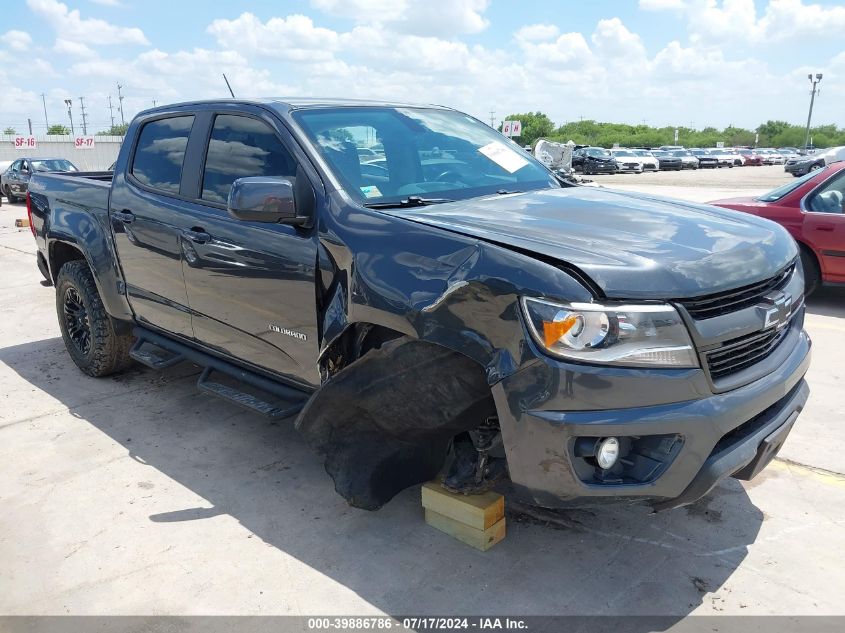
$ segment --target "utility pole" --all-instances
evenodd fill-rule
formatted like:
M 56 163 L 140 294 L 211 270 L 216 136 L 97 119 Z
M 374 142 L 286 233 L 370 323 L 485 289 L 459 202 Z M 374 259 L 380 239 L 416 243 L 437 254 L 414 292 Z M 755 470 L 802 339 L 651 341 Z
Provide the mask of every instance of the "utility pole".
M 804 148 L 806 152 L 809 145 L 810 137 L 810 130 L 811 120 L 814 103 L 814 99 L 819 90 L 817 87 L 823 77 L 822 73 L 817 73 L 814 78 L 812 74 L 808 74 L 808 78 L 811 83 L 811 98 L 807 122 L 806 128 Z
M 32 123 L 31 118 L 29 118 L 27 119 L 28 123 L 29 135 L 32 136 L 33 134 L 32 127 Z
M 79 98 L 81 107 L 81 114 L 83 130 L 83 135 L 87 135 L 87 115 L 85 111 L 84 101 L 84 97 L 80 96 Z
M 123 106 L 123 96 L 121 90 L 123 86 L 117 83 L 118 96 L 119 104 L 119 110 L 121 118 L 121 125 L 124 126 L 125 124 Z
M 153 107 L 156 107 L 157 103 L 155 99 L 152 100 Z
M 68 109 L 68 114 L 70 122 L 71 130 L 71 134 L 74 135 L 75 133 L 73 124 L 72 113 L 72 99 L 65 99 L 64 102 Z
M 490 110 L 490 126 L 495 129 L 495 110 Z
M 111 127 L 113 130 L 114 126 L 114 119 L 113 108 L 111 96 L 110 94 L 108 97 L 108 105 L 110 113 Z
M 42 101 L 44 110 L 45 122 L 47 129 L 49 129 L 49 124 L 47 115 L 46 102 L 46 98 L 45 93 L 41 93 L 42 99 Z

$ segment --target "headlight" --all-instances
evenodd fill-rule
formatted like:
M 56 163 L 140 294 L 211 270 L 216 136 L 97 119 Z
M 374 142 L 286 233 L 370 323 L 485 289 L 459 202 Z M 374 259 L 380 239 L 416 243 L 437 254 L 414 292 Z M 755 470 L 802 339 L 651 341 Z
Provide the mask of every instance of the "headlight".
M 682 368 L 699 367 L 699 362 L 687 330 L 676 310 L 671 306 L 664 304 L 653 304 L 608 306 L 588 303 L 563 304 L 535 298 L 523 297 L 521 301 L 523 312 L 532 337 L 539 346 L 555 357 L 589 363 L 644 367 L 663 367 Z

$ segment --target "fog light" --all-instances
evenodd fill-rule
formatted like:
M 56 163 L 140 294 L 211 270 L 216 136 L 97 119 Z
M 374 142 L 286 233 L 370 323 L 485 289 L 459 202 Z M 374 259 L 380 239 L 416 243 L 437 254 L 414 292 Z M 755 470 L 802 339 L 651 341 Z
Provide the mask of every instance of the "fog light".
M 617 438 L 613 437 L 603 439 L 599 444 L 596 454 L 597 463 L 601 469 L 611 469 L 616 462 L 619 456 L 619 442 Z

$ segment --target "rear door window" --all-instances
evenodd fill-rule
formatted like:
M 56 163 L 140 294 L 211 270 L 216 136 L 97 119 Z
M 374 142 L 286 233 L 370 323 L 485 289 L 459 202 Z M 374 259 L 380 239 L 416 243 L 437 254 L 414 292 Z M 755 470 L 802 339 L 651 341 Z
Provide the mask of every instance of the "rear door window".
M 161 191 L 173 194 L 179 194 L 184 159 L 189 136 L 194 119 L 193 115 L 155 120 L 147 123 L 141 129 L 132 164 L 131 174 L 142 184 Z
M 238 115 L 218 115 L 215 120 L 208 148 L 203 177 L 201 196 L 203 200 L 220 204 L 225 204 L 234 181 L 238 178 L 260 176 L 273 176 L 294 178 L 296 174 L 296 161 L 270 126 L 260 120 Z

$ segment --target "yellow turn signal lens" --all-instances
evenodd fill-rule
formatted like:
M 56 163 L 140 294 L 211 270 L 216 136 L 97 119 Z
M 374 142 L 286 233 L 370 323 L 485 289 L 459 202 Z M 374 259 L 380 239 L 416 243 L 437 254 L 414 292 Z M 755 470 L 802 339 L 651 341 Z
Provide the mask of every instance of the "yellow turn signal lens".
M 547 347 L 551 347 L 563 336 L 572 329 L 572 328 L 578 321 L 578 315 L 569 315 L 561 321 L 543 321 L 543 330 L 544 340 Z

